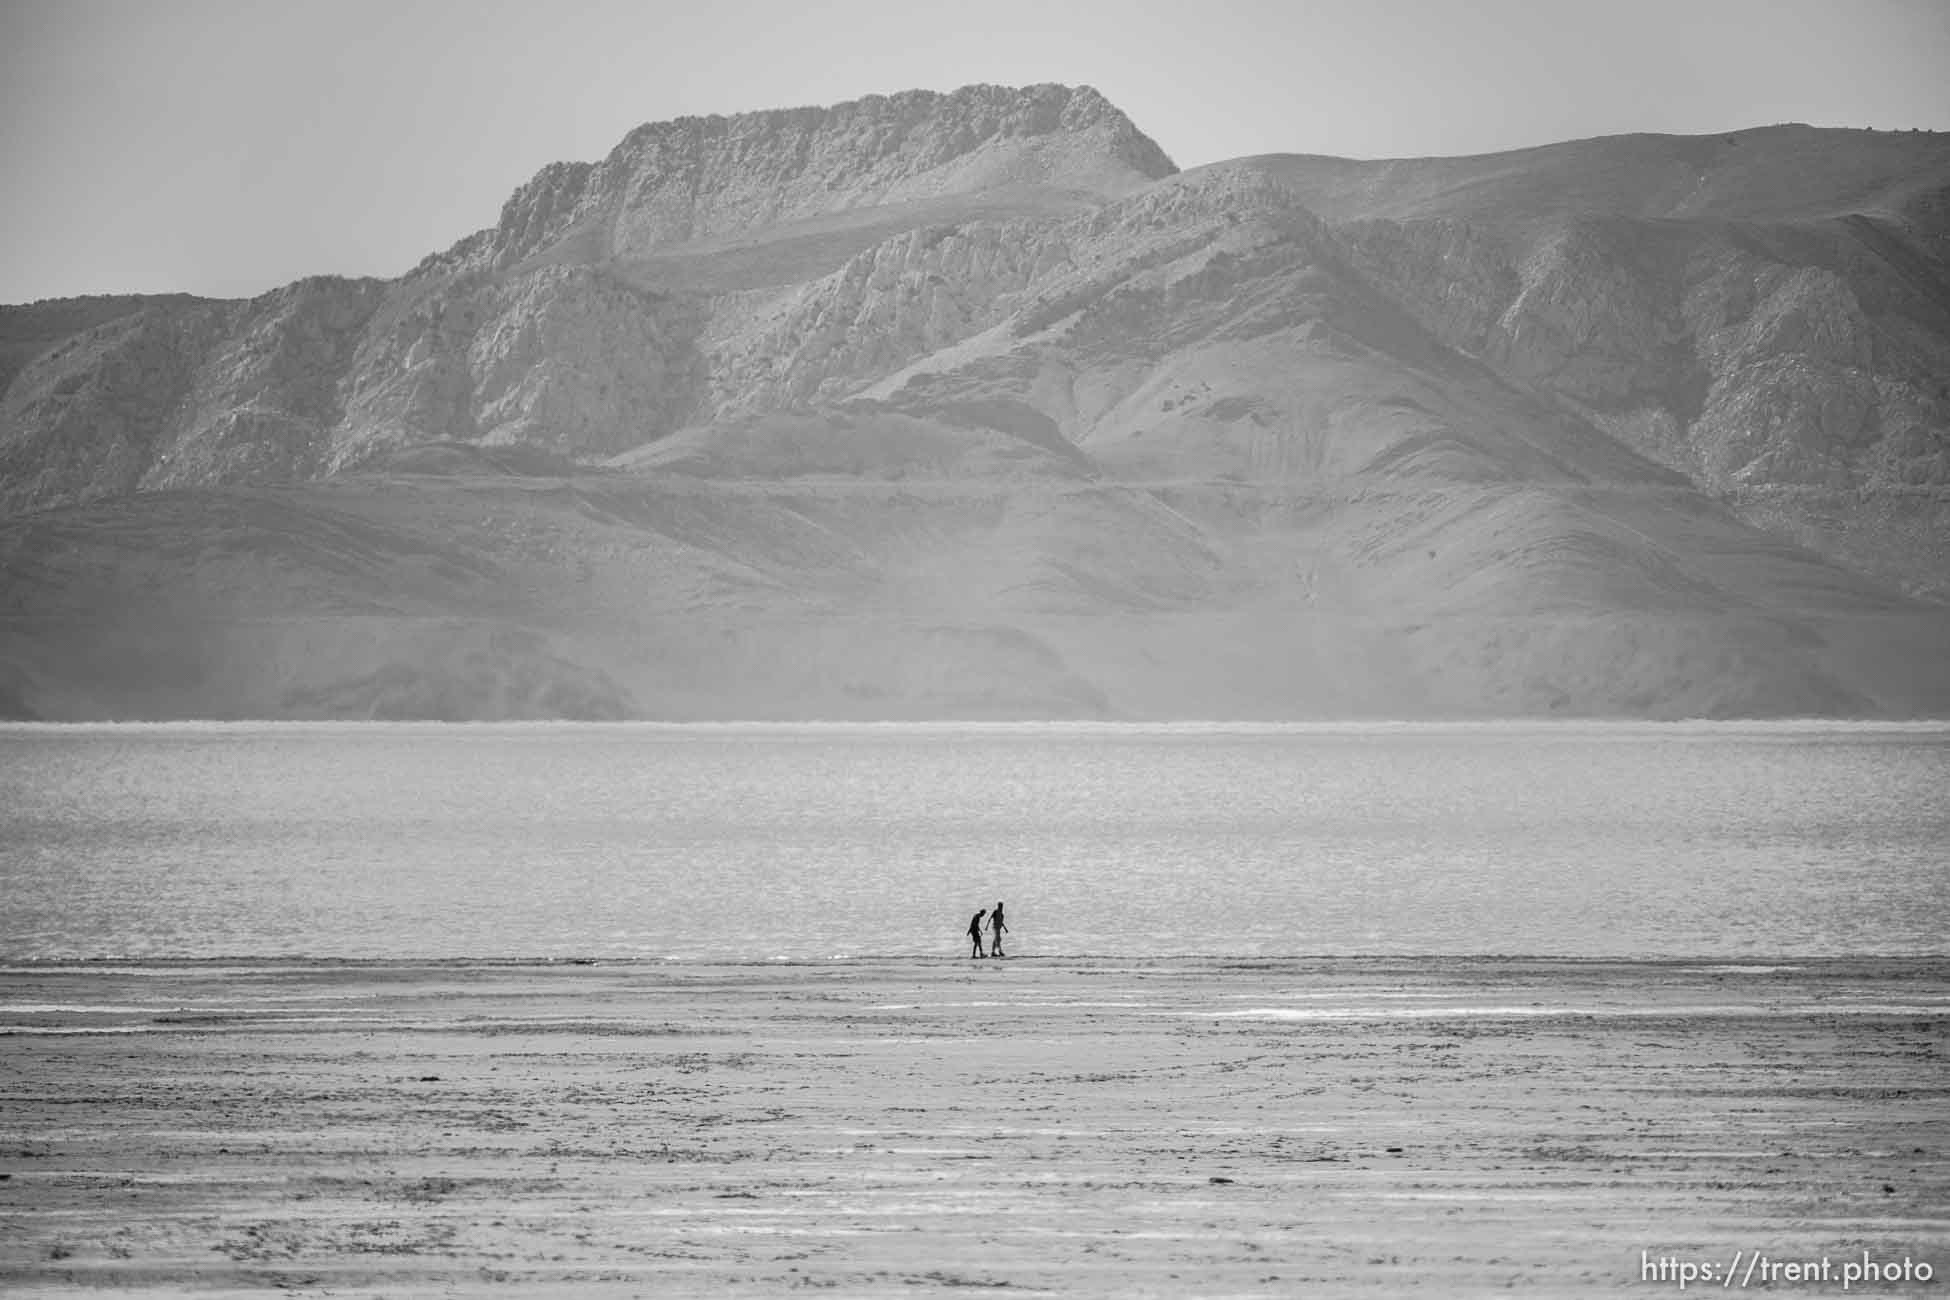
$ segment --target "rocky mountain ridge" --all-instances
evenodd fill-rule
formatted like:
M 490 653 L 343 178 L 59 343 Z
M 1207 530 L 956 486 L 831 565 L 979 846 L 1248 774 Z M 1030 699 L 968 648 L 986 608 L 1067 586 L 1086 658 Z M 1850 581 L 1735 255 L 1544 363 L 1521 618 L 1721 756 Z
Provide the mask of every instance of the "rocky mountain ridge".
M 726 365 L 714 368 L 698 339 L 714 317 L 736 322 L 745 304 L 663 287 L 639 262 L 659 249 L 787 220 L 893 207 L 913 227 L 967 196 L 1038 212 L 1090 204 L 1174 170 L 1161 151 L 1093 90 L 1045 86 L 1018 92 L 992 87 L 871 98 L 838 107 L 683 120 L 639 128 L 600 164 L 552 164 L 508 201 L 498 224 L 429 259 L 398 283 L 306 279 L 246 304 L 153 303 L 59 342 L 25 364 L 0 400 L 0 507 L 18 509 L 175 485 L 296 481 L 342 470 L 388 449 L 424 441 L 527 442 L 581 454 L 614 454 L 714 412 L 705 389 L 743 389 L 754 343 L 722 328 Z M 829 325 L 814 319 L 792 341 L 799 354 L 817 349 Z M 992 253 L 1001 246 L 986 222 L 973 239 Z M 770 395 L 791 402 L 804 384 L 790 379 Z M 979 300 L 990 286 L 978 281 L 955 292 Z M 927 274 L 946 282 L 939 256 Z M 791 310 L 778 302 L 760 322 Z
M 552 164 L 509 198 L 498 223 L 424 265 L 505 271 L 536 255 L 571 249 L 580 260 L 638 259 L 657 249 L 838 211 L 1013 187 L 1048 186 L 1104 197 L 1126 193 L 1177 169 L 1159 148 L 1094 89 L 1042 85 L 1019 90 L 973 85 L 945 95 L 923 90 L 868 98 L 835 106 L 680 119 L 637 127 L 599 164 Z
M 178 299 L 0 309 L 16 370 L 0 399 L 0 622 L 0 690 L 48 716 L 147 707 L 196 713 L 685 716 L 1272 716 L 1950 711 L 1944 612 L 1950 593 L 1950 141 L 1775 127 L 1717 137 L 1617 137 L 1481 158 L 1369 163 L 1291 155 L 1243 159 L 1183 173 L 1096 91 L 1050 86 L 905 93 L 836 106 L 647 125 L 598 162 L 545 167 L 488 227 L 394 281 L 304 280 L 244 304 Z M 155 638 L 201 685 L 122 691 L 97 650 Z M 151 575 L 171 608 L 138 600 L 125 581 L 134 539 L 178 558 Z M 744 676 L 698 665 L 721 634 L 743 646 Z M 263 491 L 285 492 L 291 529 L 275 527 Z M 1177 680 L 1230 662 L 1228 688 Z M 414 509 L 464 522 L 438 541 Z

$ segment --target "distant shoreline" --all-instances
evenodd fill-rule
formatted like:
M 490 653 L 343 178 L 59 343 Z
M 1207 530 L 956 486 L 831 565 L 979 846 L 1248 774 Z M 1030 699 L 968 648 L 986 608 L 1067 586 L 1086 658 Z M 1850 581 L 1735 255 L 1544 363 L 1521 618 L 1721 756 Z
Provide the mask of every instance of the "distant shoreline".
M 1693 730 L 1712 734 L 1885 731 L 1927 733 L 1950 730 L 1950 716 L 1913 718 L 1753 717 L 1659 719 L 1623 717 L 1350 718 L 1293 720 L 1153 719 L 897 719 L 875 720 L 826 719 L 612 720 L 526 719 L 462 720 L 418 719 L 204 719 L 44 720 L 0 719 L 0 732 L 63 733 L 134 730 L 259 731 L 270 729 L 329 731 L 353 729 L 451 732 L 459 730 L 531 732 L 546 730 L 632 731 L 716 734 L 926 732 L 962 732 L 1096 734 L 1352 734 L 1378 731 L 1409 732 L 1555 731 L 1606 730 L 1670 733 Z
M 306 954 L 182 956 L 95 956 L 22 958 L 0 955 L 0 975 L 50 972 L 103 973 L 116 969 L 196 972 L 233 968 L 253 970 L 477 969 L 542 970 L 595 967 L 643 970 L 847 970 L 910 966 L 928 969 L 1031 967 L 1064 967 L 1131 972 L 1158 969 L 1216 972 L 1311 973 L 1341 966 L 1368 968 L 1390 965 L 1518 970 L 1529 967 L 1590 970 L 1608 967 L 1694 971 L 1762 972 L 1807 969 L 1830 973 L 1883 967 L 1950 965 L 1950 948 L 1939 952 L 1853 955 L 1780 953 L 1729 957 L 1710 954 L 1649 956 L 1445 953 L 1255 954 L 1012 954 L 999 962 L 949 953 L 896 953 L 809 957 L 749 958 L 586 955 L 335 956 Z

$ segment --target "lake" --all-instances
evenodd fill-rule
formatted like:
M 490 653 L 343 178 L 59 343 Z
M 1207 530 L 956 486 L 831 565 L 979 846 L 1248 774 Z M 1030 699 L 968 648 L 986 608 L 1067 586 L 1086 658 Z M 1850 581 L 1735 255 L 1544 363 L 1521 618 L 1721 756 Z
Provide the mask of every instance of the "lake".
M 1413 954 L 1729 958 L 1950 953 L 1950 724 L 1487 723 L 1302 725 L 190 724 L 0 726 L 0 960 L 130 957 L 574 957 L 746 961 L 900 955 L 958 958 L 971 913 L 1006 899 L 1011 956 Z

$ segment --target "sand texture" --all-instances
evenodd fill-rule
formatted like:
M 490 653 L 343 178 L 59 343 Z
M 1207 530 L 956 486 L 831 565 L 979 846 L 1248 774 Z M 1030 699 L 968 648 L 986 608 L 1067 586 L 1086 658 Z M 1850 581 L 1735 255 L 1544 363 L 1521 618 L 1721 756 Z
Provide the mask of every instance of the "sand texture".
M 1829 1284 L 1777 1289 L 1840 1295 L 1843 1264 L 1928 1265 L 1933 1283 L 1854 1283 L 1848 1294 L 1939 1293 L 1950 1270 L 1950 961 L 1803 962 L 1784 967 L 1443 960 L 1222 961 L 1016 958 L 1001 962 L 897 959 L 808 964 L 155 964 L 10 967 L 0 983 L 0 1292 L 60 1296 L 108 1286 L 156 1295 L 292 1291 L 340 1295 L 762 1295 L 794 1293 L 1093 1295 L 1656 1294 L 1680 1289 L 1658 1261 L 1713 1267 L 1830 1260 Z

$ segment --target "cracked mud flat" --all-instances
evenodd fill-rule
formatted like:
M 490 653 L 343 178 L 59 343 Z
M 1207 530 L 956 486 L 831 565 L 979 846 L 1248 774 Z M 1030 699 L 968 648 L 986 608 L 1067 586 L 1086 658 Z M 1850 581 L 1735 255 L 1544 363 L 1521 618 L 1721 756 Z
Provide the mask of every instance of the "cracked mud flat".
M 828 1293 L 1082 1295 L 1669 1292 L 1677 1285 L 1644 1280 L 1642 1252 L 1722 1264 L 1734 1251 L 1930 1262 L 1940 1293 L 1950 1268 L 1950 962 L 1886 960 L 1747 965 L 1424 959 L 1249 961 L 1014 958 L 983 963 L 907 959 L 760 965 L 412 963 L 82 964 L 0 970 L 0 1290 L 17 1295 L 225 1293 L 695 1295 Z

